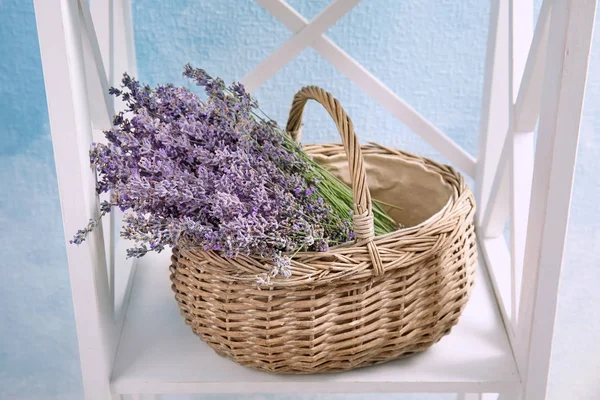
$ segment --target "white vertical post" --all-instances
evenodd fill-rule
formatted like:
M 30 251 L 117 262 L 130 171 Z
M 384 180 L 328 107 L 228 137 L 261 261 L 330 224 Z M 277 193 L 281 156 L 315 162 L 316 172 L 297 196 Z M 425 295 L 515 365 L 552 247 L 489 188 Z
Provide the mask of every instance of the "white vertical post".
M 493 0 L 491 6 L 485 70 L 482 108 L 480 128 L 478 157 L 476 169 L 475 195 L 478 205 L 477 223 L 481 225 L 490 195 L 491 186 L 495 171 L 499 163 L 500 154 L 509 125 L 509 52 L 508 39 L 509 11 L 508 2 L 501 0 Z
M 510 226 L 511 282 L 511 308 L 510 313 L 513 326 L 515 326 L 517 319 L 518 292 L 521 286 L 522 266 L 524 254 L 524 246 L 530 197 L 533 162 L 534 132 L 517 132 L 515 128 L 516 121 L 514 108 L 519 92 L 527 62 L 533 36 L 533 0 L 510 0 L 510 6 L 509 53 L 512 57 L 512 64 L 509 72 L 511 85 L 510 90 L 510 130 L 507 135 L 507 143 L 510 155 L 508 158 Z M 534 50 L 531 55 L 535 57 Z
M 90 219 L 98 216 L 98 201 L 95 191 L 95 176 L 89 165 L 88 152 L 92 137 L 90 115 L 86 90 L 86 82 L 78 5 L 76 0 L 35 0 L 34 2 L 49 114 L 65 234 L 68 239 Z M 87 399 L 110 399 L 109 376 L 116 346 L 116 330 L 112 320 L 112 305 L 108 286 L 102 229 L 101 225 L 81 246 L 66 244 L 79 347 L 84 391 Z
M 102 131 L 109 129 L 112 124 L 112 117 L 114 113 L 112 96 L 108 95 L 108 83 L 105 66 L 101 53 L 101 46 L 97 39 L 96 28 L 91 14 L 89 5 L 86 0 L 78 0 L 81 33 L 87 90 L 92 129 L 93 142 L 106 142 Z M 115 285 L 114 272 L 114 256 L 115 252 L 114 225 L 112 215 L 102 217 L 101 222 L 103 229 L 109 286 L 113 298 Z M 104 193 L 100 195 L 100 201 L 109 201 L 112 193 Z M 100 26 L 108 25 L 101 21 Z
M 518 306 L 520 299 L 527 227 L 533 171 L 534 137 L 534 132 L 513 132 L 509 145 L 511 154 L 508 174 L 510 178 L 509 190 L 510 196 L 510 224 L 511 286 L 511 307 L 510 315 L 514 327 L 518 321 Z
M 481 222 L 479 234 L 486 238 L 495 238 L 502 237 L 507 218 L 510 213 L 509 195 L 511 180 L 509 177 L 509 166 L 512 156 L 512 135 L 507 134 L 501 149 L 500 155 L 496 170 L 495 170 L 487 205 L 481 216 Z
M 130 0 L 111 0 L 113 4 L 111 17 L 112 19 L 111 52 L 110 56 L 111 64 L 110 68 L 112 79 L 111 85 L 118 87 L 121 83 L 122 76 L 125 71 L 132 76 L 137 76 L 137 63 L 136 63 L 132 14 Z M 115 282 L 114 299 L 115 319 L 121 322 L 124 315 L 124 310 L 127 303 L 129 290 L 131 286 L 137 260 L 133 258 L 126 259 L 126 249 L 131 246 L 130 241 L 118 237 L 117 232 L 121 229 L 123 214 L 117 207 L 111 211 L 112 231 L 112 237 L 115 244 L 114 268 Z M 125 106 L 121 99 L 115 99 L 115 111 L 124 110 Z
M 533 166 L 534 129 L 538 118 L 545 59 L 551 1 L 547 0 L 542 4 L 534 36 L 532 31 L 533 6 L 531 1 L 516 1 L 510 0 L 509 8 L 509 127 L 502 146 L 500 156 L 491 186 L 489 199 L 480 221 L 479 234 L 486 238 L 485 243 L 491 243 L 491 239 L 502 238 L 506 221 L 510 215 L 510 273 L 506 274 L 502 271 L 493 271 L 493 275 L 510 276 L 510 299 L 503 299 L 504 304 L 509 304 L 510 308 L 504 311 L 510 316 L 510 324 L 514 325 L 517 321 L 524 253 L 524 245 L 527 226 Z
M 484 394 L 483 400 L 523 400 L 521 392 L 523 392 L 519 386 L 514 388 L 508 388 L 502 392 L 495 397 L 492 395 Z
M 478 393 L 459 393 L 457 397 L 457 400 L 482 400 L 482 394 Z
M 516 99 L 512 123 L 514 134 L 512 142 L 512 158 L 509 168 L 511 179 L 510 192 L 511 238 L 511 259 L 513 283 L 511 297 L 513 326 L 518 325 L 519 307 L 523 273 L 523 268 L 533 173 L 534 131 L 538 119 L 542 95 L 544 71 L 547 55 L 549 26 L 552 0 L 545 0 L 542 4 L 527 61 Z
M 120 400 L 161 400 L 162 398 L 163 397 L 159 394 L 125 394 L 120 396 Z
M 124 71 L 133 76 L 137 75 L 133 33 L 132 14 L 129 0 L 91 0 L 90 5 L 90 12 L 92 17 L 102 61 L 107 75 L 108 86 L 119 86 Z M 109 274 L 111 291 L 114 301 L 115 319 L 120 321 L 123 315 L 123 310 L 134 269 L 135 259 L 127 259 L 125 253 L 128 246 L 127 241 L 118 237 L 118 232 L 120 231 L 123 214 L 118 208 L 113 208 L 109 216 L 104 217 L 109 221 L 109 228 L 105 234 L 105 240 L 110 240 L 109 252 L 110 258 Z M 119 99 L 109 96 L 113 108 L 111 114 L 124 108 L 123 102 Z M 103 94 L 107 96 L 107 89 Z
M 527 31 L 527 27 L 522 28 L 516 25 L 520 20 L 515 21 L 514 14 L 520 10 L 513 4 L 513 0 L 505 1 L 493 2 L 492 13 L 497 12 L 497 20 L 491 19 L 488 48 L 488 54 L 494 49 L 493 45 L 503 47 L 495 49 L 494 68 L 498 70 L 496 80 L 501 81 L 503 86 L 498 86 L 493 93 L 493 76 L 489 77 L 486 69 L 486 81 L 492 79 L 484 88 L 484 103 L 482 107 L 482 114 L 480 138 L 480 148 L 476 181 L 476 194 L 480 210 L 477 220 L 481 229 L 479 233 L 486 238 L 494 238 L 501 237 L 509 210 L 508 193 L 512 181 L 507 173 L 512 157 L 512 127 L 514 96 L 520 83 L 520 76 L 526 60 L 526 55 L 515 54 L 515 50 L 527 49 L 528 43 L 515 49 L 513 38 L 516 30 Z M 491 270 L 490 274 L 496 277 L 509 277 L 510 287 L 509 293 L 513 294 L 513 275 L 504 270 Z M 508 299 L 502 298 L 503 305 L 509 308 L 504 310 L 509 319 L 513 319 L 513 295 Z M 495 264 L 487 264 L 491 268 L 507 269 L 512 266 Z M 501 295 L 506 296 L 505 287 L 496 289 Z M 494 42 L 491 36 L 495 33 L 496 35 Z M 488 55 L 488 63 L 492 62 Z M 494 280 L 499 283 L 499 279 Z
M 519 315 L 517 356 L 524 380 L 524 395 L 526 400 L 541 400 L 545 398 L 561 267 L 567 228 L 580 124 L 596 5 L 596 0 L 555 0 L 552 10 L 544 89 L 536 150 L 525 255 L 523 283 Z

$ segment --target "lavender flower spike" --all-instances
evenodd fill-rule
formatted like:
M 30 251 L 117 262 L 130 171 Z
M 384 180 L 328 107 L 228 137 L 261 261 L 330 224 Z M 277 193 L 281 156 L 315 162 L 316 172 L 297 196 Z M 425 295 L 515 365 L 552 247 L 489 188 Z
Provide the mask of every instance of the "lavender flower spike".
M 125 73 L 120 89 L 112 88 L 110 93 L 123 99 L 127 106 L 126 112 L 115 115 L 113 128 L 105 133 L 108 143 L 94 145 L 90 151 L 91 163 L 98 173 L 97 193 L 113 191 L 112 203 L 103 204 L 101 211 L 102 216 L 114 205 L 127 212 L 121 235 L 136 242 L 136 246 L 128 251 L 129 256 L 141 257 L 151 251 L 161 252 L 165 247 L 177 245 L 182 236 L 206 250 L 218 251 L 231 258 L 240 254 L 273 258 L 274 268 L 269 275 L 291 276 L 291 260 L 287 254 L 298 251 L 325 251 L 331 246 L 348 241 L 353 237 L 351 217 L 352 202 L 350 190 L 339 182 L 335 182 L 313 163 L 273 121 L 260 117 L 257 103 L 238 82 L 228 86 L 220 79 L 211 77 L 204 71 L 187 65 L 183 74 L 205 89 L 208 98 L 204 101 L 187 89 L 171 85 L 145 86 Z M 98 223 L 93 219 L 85 228 L 77 232 L 72 242 L 80 244 Z M 332 202 L 338 187 L 347 199 Z

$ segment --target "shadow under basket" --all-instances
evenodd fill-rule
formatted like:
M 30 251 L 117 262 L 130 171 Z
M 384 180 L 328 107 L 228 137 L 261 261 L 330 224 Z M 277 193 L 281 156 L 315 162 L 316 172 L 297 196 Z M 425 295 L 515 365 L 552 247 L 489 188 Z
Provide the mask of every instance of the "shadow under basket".
M 295 95 L 286 131 L 298 140 L 304 105 L 308 99 L 317 100 L 325 107 L 338 126 L 344 144 L 305 146 L 305 150 L 320 164 L 352 187 L 357 210 L 366 210 L 364 214 L 355 214 L 355 224 L 372 221 L 371 197 L 396 206 L 385 210 L 405 228 L 380 236 L 373 236 L 373 229 L 362 232 L 357 241 L 334 247 L 327 252 L 298 253 L 292 260 L 292 278 L 273 278 L 270 285 L 257 285 L 257 276 L 270 270 L 269 259 L 241 256 L 233 260 L 211 251 L 206 252 L 182 241 L 173 251 L 171 270 L 172 287 L 182 314 L 193 331 L 218 353 L 248 367 L 279 374 L 304 374 L 342 371 L 381 363 L 423 351 L 446 335 L 457 322 L 471 292 L 476 259 L 476 249 L 473 219 L 475 208 L 473 196 L 462 176 L 449 167 L 414 155 L 377 145 L 359 146 L 351 122 L 337 101 L 328 93 L 316 87 L 306 87 Z

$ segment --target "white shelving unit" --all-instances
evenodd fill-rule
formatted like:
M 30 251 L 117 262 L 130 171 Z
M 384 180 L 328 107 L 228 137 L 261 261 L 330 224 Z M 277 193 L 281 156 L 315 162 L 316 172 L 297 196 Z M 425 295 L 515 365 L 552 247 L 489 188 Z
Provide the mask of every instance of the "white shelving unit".
M 117 238 L 121 215 L 113 213 L 83 246 L 67 246 L 84 388 L 87 399 L 138 399 L 172 393 L 333 392 L 373 393 L 382 392 L 459 392 L 459 399 L 470 400 L 499 396 L 503 399 L 540 400 L 545 398 L 559 278 L 567 226 L 580 121 L 596 5 L 596 0 L 544 0 L 534 31 L 532 0 L 492 0 L 478 158 L 471 156 L 323 34 L 361 0 L 336 0 L 309 22 L 282 0 L 255 0 L 295 34 L 242 80 L 251 91 L 259 87 L 309 45 L 384 107 L 434 147 L 465 174 L 475 179 L 478 204 L 477 229 L 480 253 L 477 281 L 470 301 L 453 332 L 425 352 L 406 359 L 344 373 L 303 376 L 275 376 L 244 368 L 215 354 L 185 327 L 172 294 L 168 277 L 169 254 L 146 256 L 135 265 L 124 258 L 125 243 Z M 106 94 L 122 71 L 136 71 L 129 0 L 34 0 L 66 237 L 97 212 L 98 199 L 94 192 L 95 177 L 88 164 L 88 150 L 92 140 L 102 140 L 101 131 L 110 127 L 112 114 L 121 106 Z M 506 220 L 510 221 L 511 241 L 506 243 L 502 234 Z M 534 131 L 538 124 L 538 137 L 534 147 Z

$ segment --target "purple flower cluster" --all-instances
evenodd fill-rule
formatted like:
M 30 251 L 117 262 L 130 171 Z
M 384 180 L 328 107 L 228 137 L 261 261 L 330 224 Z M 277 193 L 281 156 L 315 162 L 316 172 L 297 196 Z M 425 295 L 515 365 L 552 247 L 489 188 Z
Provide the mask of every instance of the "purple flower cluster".
M 204 101 L 186 88 L 164 85 L 153 88 L 141 84 L 125 73 L 122 89 L 111 88 L 111 94 L 121 97 L 129 108 L 114 118 L 114 129 L 105 132 L 108 144 L 95 144 L 90 152 L 91 163 L 98 173 L 97 193 L 112 191 L 112 201 L 101 206 L 101 214 L 108 212 L 113 205 L 127 211 L 121 235 L 136 242 L 136 247 L 129 250 L 129 255 L 139 257 L 151 250 L 160 251 L 169 245 L 176 245 L 182 236 L 206 250 L 218 251 L 230 257 L 240 254 L 276 257 L 278 274 L 289 275 L 289 259 L 280 254 L 303 250 L 326 251 L 329 245 L 348 241 L 352 234 L 352 220 L 341 218 L 319 194 L 316 179 L 310 177 L 310 163 L 284 146 L 284 134 L 274 122 L 260 118 L 256 102 L 238 82 L 226 87 L 224 82 L 188 65 L 183 73 L 205 89 L 208 98 Z M 80 244 L 95 225 L 94 221 L 77 233 L 73 241 Z

